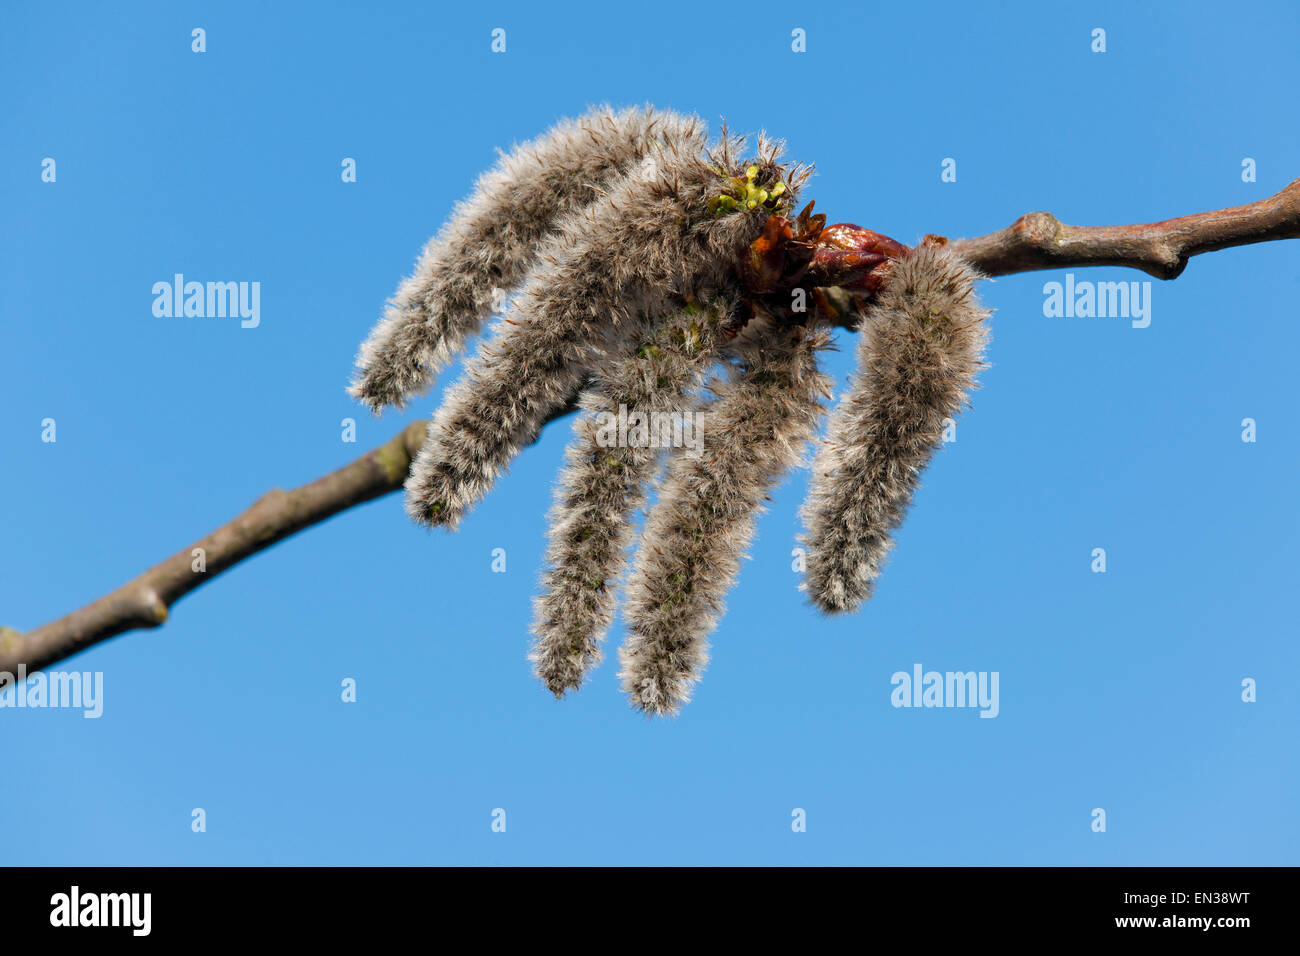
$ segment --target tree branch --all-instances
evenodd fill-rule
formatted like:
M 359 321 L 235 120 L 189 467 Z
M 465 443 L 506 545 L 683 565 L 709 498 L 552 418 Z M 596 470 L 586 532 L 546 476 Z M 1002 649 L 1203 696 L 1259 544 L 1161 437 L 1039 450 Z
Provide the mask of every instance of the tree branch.
M 0 687 L 12 679 L 20 663 L 29 672 L 44 668 L 78 651 L 128 630 L 157 627 L 167 620 L 171 604 L 230 567 L 302 529 L 320 523 L 334 514 L 399 489 L 427 431 L 427 422 L 415 422 L 386 443 L 341 469 L 289 492 L 273 488 L 238 517 L 109 594 L 71 614 L 28 633 L 0 630 L 0 673 Z M 197 571 L 195 549 L 201 549 L 205 570 Z
M 1139 269 L 1161 279 L 1174 279 L 1184 270 L 1190 257 L 1205 252 L 1266 241 L 1300 237 L 1300 178 L 1271 197 L 1250 204 L 1141 225 L 1089 227 L 1064 225 L 1047 211 L 1026 214 L 1006 229 L 981 237 L 954 241 L 951 247 L 986 275 L 993 276 L 1047 269 L 1098 266 L 1119 266 Z
M 13 680 L 21 665 L 30 674 L 125 631 L 159 626 L 167 620 L 171 604 L 218 574 L 287 537 L 351 507 L 400 489 L 428 427 L 417 421 L 384 444 L 341 469 L 292 491 L 271 490 L 237 518 L 111 593 L 77 611 L 26 634 L 0 628 L 0 688 Z M 1119 266 L 1139 269 L 1164 280 L 1179 276 L 1191 256 L 1224 248 L 1300 236 L 1300 178 L 1270 198 L 1250 204 L 1143 225 L 1088 227 L 1064 225 L 1048 212 L 1030 212 L 1005 229 L 978 238 L 955 240 L 951 247 L 988 276 L 1070 267 Z M 206 571 L 195 571 L 195 549 L 203 549 Z M 556 418 L 574 409 L 571 402 Z

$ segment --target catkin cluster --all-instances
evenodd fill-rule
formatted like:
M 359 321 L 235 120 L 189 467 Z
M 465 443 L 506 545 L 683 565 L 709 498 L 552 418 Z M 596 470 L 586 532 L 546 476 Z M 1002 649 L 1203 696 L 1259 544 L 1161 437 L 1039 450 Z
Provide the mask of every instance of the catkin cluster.
M 707 662 L 708 644 L 770 491 L 815 439 L 830 387 L 817 363 L 830 338 L 820 315 L 778 316 L 748 287 L 750 255 L 771 216 L 787 214 L 811 170 L 780 162 L 781 146 L 760 136 L 756 158 L 741 162 L 745 141 L 726 136 L 707 149 L 699 119 L 648 109 L 601 108 L 503 156 L 427 247 L 360 351 L 351 393 L 377 412 L 421 393 L 495 311 L 501 321 L 445 396 L 406 482 L 406 510 L 417 523 L 454 529 L 551 418 L 575 406 L 578 412 L 550 517 L 546 563 L 534 609 L 532 660 L 538 677 L 556 697 L 579 688 L 597 663 L 621 593 L 627 636 L 619 655 L 621 683 L 633 707 L 650 714 L 673 714 L 687 701 Z M 925 245 L 893 261 L 883 290 L 864 310 L 856 374 L 815 460 L 806 516 L 807 589 L 815 605 L 829 611 L 850 610 L 866 599 L 923 468 L 938 446 L 944 422 L 962 407 L 980 365 L 987 315 L 973 295 L 974 272 L 939 246 Z M 669 441 L 656 428 L 661 421 L 678 423 Z M 649 513 L 637 541 L 637 514 L 645 507 Z M 683 423 L 695 441 L 681 442 Z

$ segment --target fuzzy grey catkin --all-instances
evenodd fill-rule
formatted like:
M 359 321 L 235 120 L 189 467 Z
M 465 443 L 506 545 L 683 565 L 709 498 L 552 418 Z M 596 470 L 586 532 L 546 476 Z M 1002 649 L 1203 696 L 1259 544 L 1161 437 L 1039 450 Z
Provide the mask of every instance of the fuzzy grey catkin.
M 704 306 L 692 304 L 673 314 L 635 353 L 594 371 L 592 385 L 584 392 L 550 518 L 547 566 L 535 605 L 534 639 L 531 657 L 538 677 L 556 697 L 580 687 L 587 672 L 601 660 L 601 644 L 613 616 L 616 583 L 624 572 L 636 512 L 645 504 L 645 490 L 658 466 L 665 442 L 694 440 L 694 426 L 694 392 L 717 359 L 724 336 L 722 328 L 735 315 L 736 297 L 719 296 Z M 639 427 L 619 433 L 620 417 L 642 416 Z M 676 421 L 676 430 L 664 436 L 665 424 Z
M 538 264 L 513 302 L 495 338 L 469 363 L 464 378 L 448 392 L 406 481 L 407 513 L 417 522 L 454 529 L 468 510 L 483 496 L 521 448 L 534 440 L 549 417 L 575 398 L 587 376 L 610 351 L 618 351 L 694 295 L 733 287 L 750 243 L 760 234 L 769 211 L 760 206 L 715 216 L 709 205 L 731 178 L 744 174 L 735 157 L 741 142 L 725 139 L 707 157 L 669 147 L 612 184 L 597 201 L 562 220 L 543 247 Z M 774 162 L 778 147 L 769 143 L 760 181 L 781 181 L 792 195 L 799 178 Z
M 501 297 L 517 286 L 536 262 L 540 245 L 559 219 L 589 204 L 606 184 L 656 156 L 663 147 L 695 153 L 704 148 L 704 130 L 697 118 L 635 107 L 617 112 L 600 107 L 576 120 L 564 120 L 540 138 L 517 147 L 480 178 L 471 197 L 457 205 L 449 222 L 424 248 L 413 275 L 402 282 L 382 318 L 360 350 L 357 361 L 358 374 L 348 391 L 377 412 L 389 404 L 401 408 L 408 399 L 428 389 L 438 371 L 445 367 L 494 310 L 501 308 Z
M 869 598 L 892 543 L 892 532 L 901 522 L 923 469 L 941 444 L 945 418 L 954 417 L 968 400 L 988 336 L 986 320 L 990 314 L 977 301 L 973 284 L 981 277 L 965 262 L 941 246 L 922 245 L 896 260 L 879 296 L 864 312 L 857 352 L 857 370 L 844 397 L 832 415 L 827 437 L 814 462 L 809 497 L 803 509 L 807 552 L 805 587 L 812 602 L 825 612 L 853 611 Z
M 714 388 L 715 397 L 706 408 L 704 453 L 700 456 L 673 455 L 647 522 L 628 584 L 624 611 L 629 633 L 620 653 L 622 685 L 633 707 L 654 715 L 675 714 L 688 699 L 707 662 L 707 638 L 724 610 L 724 599 L 734 580 L 769 491 L 789 468 L 799 462 L 804 445 L 814 436 L 830 383 L 817 367 L 817 353 L 829 344 L 828 332 L 800 327 L 782 329 L 755 321 L 752 337 L 737 346 L 741 361 L 734 374 Z

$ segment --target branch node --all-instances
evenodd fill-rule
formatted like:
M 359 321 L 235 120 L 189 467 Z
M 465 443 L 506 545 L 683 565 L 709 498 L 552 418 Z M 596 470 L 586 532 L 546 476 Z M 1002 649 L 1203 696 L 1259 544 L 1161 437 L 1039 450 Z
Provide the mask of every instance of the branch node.
M 1154 246 L 1152 258 L 1154 267 L 1153 274 L 1164 280 L 1171 280 L 1176 278 L 1185 270 L 1190 258 L 1187 254 L 1175 248 L 1171 244 L 1162 242 Z
M 1059 219 L 1049 212 L 1043 211 L 1034 211 L 1021 216 L 1013 225 L 1012 229 L 1023 237 L 1023 241 L 1045 252 L 1050 255 L 1059 241 L 1063 227 Z
M 157 627 L 166 622 L 169 616 L 168 607 L 156 591 L 151 588 L 140 592 L 140 608 L 141 620 L 144 627 Z
M 0 626 L 0 653 L 9 654 L 16 653 L 22 642 L 22 633 L 12 628 Z

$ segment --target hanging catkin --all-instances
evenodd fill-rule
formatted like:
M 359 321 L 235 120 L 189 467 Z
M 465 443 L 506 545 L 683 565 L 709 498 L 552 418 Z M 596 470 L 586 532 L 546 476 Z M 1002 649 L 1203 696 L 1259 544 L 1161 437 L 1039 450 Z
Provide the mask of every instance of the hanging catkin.
M 457 205 L 448 223 L 425 247 L 412 276 L 403 281 L 378 324 L 361 347 L 350 393 L 377 412 L 390 403 L 398 408 L 430 386 L 436 373 L 445 367 L 535 265 L 540 247 L 560 219 L 595 201 L 605 186 L 666 149 L 697 155 L 704 146 L 704 128 L 697 118 L 645 108 L 614 111 L 602 106 L 575 120 L 564 120 L 538 139 L 516 147 L 480 178 L 472 195 Z
M 740 349 L 739 367 L 713 390 L 716 397 L 705 406 L 704 452 L 696 457 L 677 452 L 670 461 L 636 555 L 624 609 L 629 634 L 620 652 L 622 685 L 633 707 L 651 714 L 672 714 L 686 703 L 707 662 L 707 638 L 724 610 L 724 597 L 733 584 L 768 493 L 787 470 L 800 461 L 804 446 L 815 434 L 829 382 L 817 368 L 817 354 L 830 342 L 825 330 L 766 326 L 752 330 L 752 336 Z
M 814 461 L 808 499 L 804 507 L 807 593 L 814 604 L 826 612 L 852 611 L 869 598 L 892 543 L 892 533 L 902 520 L 921 473 L 942 442 L 943 426 L 967 403 L 987 340 L 986 312 L 979 303 L 972 287 L 979 276 L 963 261 L 939 245 L 922 245 L 892 263 L 892 270 L 877 299 L 865 310 L 860 329 L 856 372 L 843 399 L 833 413 L 826 440 Z

